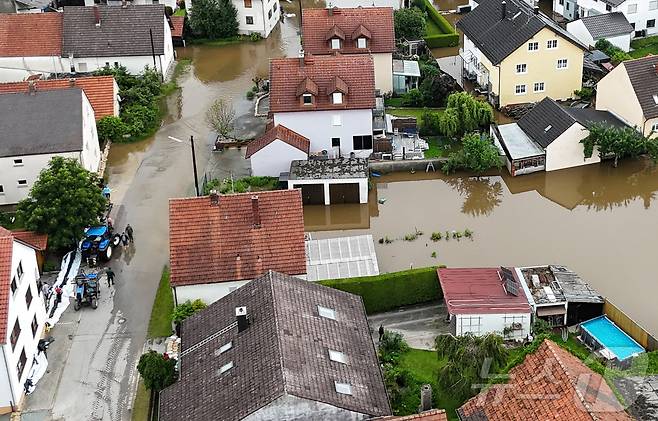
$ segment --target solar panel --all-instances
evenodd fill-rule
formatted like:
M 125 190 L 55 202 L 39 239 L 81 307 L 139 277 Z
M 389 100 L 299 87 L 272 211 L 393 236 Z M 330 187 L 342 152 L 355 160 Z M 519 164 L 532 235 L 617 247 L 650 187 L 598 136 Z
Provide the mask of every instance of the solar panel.
M 507 293 L 518 297 L 518 289 L 516 281 L 512 272 L 509 268 L 501 267 L 500 269 L 504 284 Z

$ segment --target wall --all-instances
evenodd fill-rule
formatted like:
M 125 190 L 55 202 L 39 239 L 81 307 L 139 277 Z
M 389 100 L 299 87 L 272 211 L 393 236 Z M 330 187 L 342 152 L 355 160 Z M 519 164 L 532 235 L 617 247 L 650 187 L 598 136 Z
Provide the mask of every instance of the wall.
M 576 20 L 567 24 L 567 30 L 580 41 L 588 46 L 593 47 L 596 43 L 596 42 L 581 20 Z M 627 53 L 630 49 L 631 32 L 630 34 L 604 38 Z
M 237 20 L 239 24 L 239 34 L 246 34 L 257 33 L 264 37 L 268 37 L 271 32 L 276 26 L 280 19 L 281 8 L 278 0 L 252 0 L 251 8 L 246 8 L 244 0 L 233 0 L 233 3 L 237 10 Z M 253 24 L 247 24 L 246 20 L 247 15 L 253 18 Z M 273 15 L 270 18 L 268 15 L 271 10 Z M 276 4 L 276 10 L 273 9 Z
M 378 89 L 382 95 L 393 91 L 392 59 L 392 53 L 374 53 L 372 55 L 374 64 L 375 78 L 375 89 Z
M 510 55 L 500 64 L 502 79 L 500 87 L 500 105 L 537 102 L 548 96 L 555 100 L 565 100 L 574 96 L 573 92 L 580 89 L 582 85 L 583 57 L 583 50 L 547 28 L 544 28 Z M 515 88 L 516 84 L 526 84 L 526 95 L 515 95 Z M 544 82 L 546 89 L 542 92 L 533 93 L 533 86 L 535 82 Z M 569 66 L 565 69 L 557 69 L 557 59 L 567 58 Z M 523 74 L 516 74 L 516 64 L 527 64 L 527 72 Z M 556 49 L 547 49 L 547 40 L 558 39 L 558 45 Z M 528 51 L 529 42 L 539 42 L 539 51 Z
M 342 156 L 349 156 L 350 152 L 355 151 L 357 157 L 367 157 L 372 153 L 372 149 L 353 151 L 353 135 L 372 135 L 372 109 L 360 110 L 315 111 L 274 113 L 274 124 L 281 124 L 311 140 L 310 153 L 318 153 L 323 150 L 332 151 L 331 140 L 335 136 L 341 138 L 341 144 L 340 151 Z M 333 125 L 332 118 L 335 114 L 341 117 L 341 125 Z
M 151 0 L 130 0 L 129 4 L 134 5 L 150 5 L 155 3 Z M 159 0 L 158 2 L 159 4 L 172 7 L 172 9 L 176 9 L 176 0 Z M 121 6 L 122 2 L 121 0 L 108 0 L 107 3 L 110 6 Z M 85 0 L 85 6 L 93 6 L 96 4 L 94 0 Z
M 125 67 L 129 73 L 136 74 L 143 72 L 146 66 L 152 68 L 154 67 L 152 55 L 146 56 L 114 57 L 96 57 L 74 58 L 73 63 L 77 72 L 92 72 L 102 68 L 109 64 L 109 66 L 114 66 L 115 62 Z M 160 72 L 160 61 L 165 62 L 164 57 L 156 55 L 156 66 Z M 80 67 L 81 63 L 86 65 L 86 70 Z
M 292 160 L 305 160 L 309 156 L 304 152 L 278 139 L 277 139 L 250 157 L 251 167 L 251 174 L 254 176 L 266 176 L 279 177 L 280 173 L 290 171 L 290 164 Z
M 6 361 L 5 353 L 11 352 L 11 345 L 2 345 L 0 353 L 0 414 L 4 414 L 11 413 L 14 408 L 11 404 L 15 404 L 12 390 L 10 384 L 8 369 L 9 365 Z
M 658 340 L 652 336 L 642 327 L 629 317 L 606 298 L 603 309 L 603 313 L 605 314 L 621 329 L 649 351 L 653 351 L 658 350 Z
M 597 83 L 596 104 L 596 109 L 610 111 L 631 126 L 640 128 L 644 127 L 644 118 L 643 113 L 625 69 L 624 65 L 620 64 L 602 79 Z
M 190 285 L 173 287 L 175 303 L 177 305 L 183 303 L 188 300 L 192 301 L 199 298 L 207 304 L 210 304 L 227 295 L 234 290 L 244 285 L 250 281 L 245 281 L 240 281 L 224 282 Z
M 591 157 L 586 159 L 584 157 L 584 146 L 579 142 L 590 134 L 581 124 L 575 123 L 563 133 L 553 142 L 546 148 L 546 171 L 551 171 L 578 166 L 596 163 L 600 162 L 599 151 L 595 148 Z
M 313 185 L 320 184 L 324 186 L 324 195 L 325 205 L 330 205 L 330 185 L 337 184 L 359 184 L 359 203 L 363 204 L 368 203 L 368 178 L 350 178 L 348 179 L 340 179 L 324 180 L 320 179 L 306 180 L 288 180 L 288 189 L 293 189 L 297 186 L 304 184 L 311 184 Z
M 460 314 L 451 316 L 455 317 L 456 335 L 460 336 L 466 333 L 471 332 L 477 336 L 481 336 L 490 333 L 497 333 L 502 335 L 505 327 L 511 326 L 513 316 L 514 322 L 522 324 L 522 329 L 514 332 L 507 337 L 511 339 L 525 339 L 530 333 L 530 329 L 531 313 L 522 314 L 520 313 L 512 314 Z M 468 318 L 480 317 L 480 323 L 479 328 L 468 329 L 462 325 L 463 321 L 467 326 L 469 323 Z M 505 318 L 508 317 L 507 324 Z
M 0 82 L 10 82 L 23 81 L 29 76 L 34 74 L 43 73 L 47 75 L 51 73 L 62 73 L 71 71 L 68 63 L 68 59 L 64 59 L 60 57 L 0 57 Z M 7 68 L 14 68 L 14 70 Z
M 358 413 L 321 402 L 300 398 L 286 394 L 283 395 L 268 405 L 249 415 L 242 420 L 247 421 L 258 421 L 281 420 L 295 421 L 316 420 L 349 421 L 369 419 L 371 417 L 367 415 Z
M 99 168 L 101 159 L 101 154 L 97 131 L 95 115 L 92 107 L 83 90 L 82 94 L 83 134 L 83 148 L 80 157 L 81 163 L 84 168 L 93 172 L 97 172 Z

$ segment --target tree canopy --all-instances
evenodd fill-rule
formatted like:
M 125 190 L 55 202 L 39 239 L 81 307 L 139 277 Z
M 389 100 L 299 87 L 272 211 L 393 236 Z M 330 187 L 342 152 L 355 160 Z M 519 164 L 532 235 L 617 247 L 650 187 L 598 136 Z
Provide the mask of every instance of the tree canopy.
M 50 246 L 55 249 L 62 249 L 73 246 L 83 235 L 84 228 L 97 223 L 106 208 L 107 202 L 101 192 L 100 179 L 97 175 L 86 170 L 74 159 L 58 157 L 54 157 L 40 174 L 32 187 L 27 198 L 18 203 L 17 210 L 17 217 L 26 229 L 48 234 Z
M 218 136 L 227 137 L 233 130 L 233 126 L 235 118 L 235 112 L 231 104 L 226 102 L 222 99 L 218 99 L 214 101 L 206 112 L 206 122 L 210 128 L 211 128 L 216 132 Z
M 426 20 L 425 13 L 416 7 L 411 8 L 405 8 L 399 9 L 394 12 L 394 23 L 395 39 L 419 40 L 422 39 L 425 33 L 426 25 Z
M 493 108 L 486 102 L 478 100 L 466 92 L 455 92 L 448 96 L 445 112 L 442 114 L 439 126 L 442 133 L 447 136 L 452 137 L 477 130 L 479 128 L 488 125 L 493 119 Z
M 457 83 L 450 75 L 442 74 L 437 70 L 433 72 L 426 72 L 427 76 L 423 78 L 419 88 L 422 95 L 423 105 L 429 107 L 436 107 L 441 106 L 446 103 L 446 98 L 449 98 L 449 94 L 457 89 Z
M 150 350 L 141 356 L 138 363 L 137 368 L 144 382 L 146 388 L 157 392 L 162 390 L 175 382 L 175 370 L 176 360 L 165 358 L 165 356 L 154 351 Z
M 181 304 L 175 307 L 172 316 L 172 320 L 177 323 L 179 323 L 191 316 L 197 312 L 206 308 L 207 306 L 202 300 L 198 299 L 192 301 L 188 300 Z
M 601 123 L 597 123 L 592 125 L 589 129 L 589 135 L 581 141 L 584 147 L 584 158 L 589 158 L 593 155 L 595 146 L 601 158 L 612 156 L 614 159 L 614 165 L 616 168 L 619 159 L 627 157 L 636 157 L 643 154 L 648 154 L 654 162 L 658 161 L 658 140 L 646 137 L 636 130 L 629 127 L 616 127 Z
M 481 174 L 491 168 L 502 168 L 502 163 L 500 157 L 498 148 L 492 142 L 488 136 L 482 136 L 476 133 L 472 133 L 465 135 L 462 139 L 462 148 L 460 151 L 451 153 L 442 168 L 448 174 L 460 169 L 471 171 L 477 174 Z
M 194 0 L 194 12 L 189 16 L 190 25 L 196 37 L 214 39 L 218 39 L 234 37 L 238 34 L 237 10 L 231 0 Z

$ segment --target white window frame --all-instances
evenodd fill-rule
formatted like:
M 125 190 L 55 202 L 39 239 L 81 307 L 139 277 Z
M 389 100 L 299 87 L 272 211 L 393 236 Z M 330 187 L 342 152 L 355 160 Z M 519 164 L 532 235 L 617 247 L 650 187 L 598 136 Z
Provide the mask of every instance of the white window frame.
M 252 16 L 245 16 L 245 21 L 246 25 L 254 25 L 254 17 Z M 251 23 L 250 24 L 249 19 L 251 19 Z
M 340 114 L 335 114 L 333 115 L 332 116 L 332 126 L 341 126 L 342 124 L 342 119 Z
M 312 94 L 304 94 L 302 95 L 303 101 L 303 105 L 307 106 L 309 105 L 313 105 L 313 98 Z M 306 102 L 307 97 L 308 98 L 310 98 L 310 102 Z
M 567 69 L 568 67 L 568 59 L 566 58 L 560 58 L 562 59 L 558 59 L 556 65 L 556 69 L 560 70 Z M 562 67 L 559 63 L 564 62 L 564 64 Z
M 627 13 L 630 14 L 636 14 L 638 9 L 637 4 L 629 4 L 627 8 Z
M 653 1 L 649 1 L 648 6 L 648 10 L 658 10 L 658 0 L 651 0 Z
M 526 74 L 527 72 L 527 64 L 525 63 L 521 63 L 516 65 L 516 74 Z
M 18 159 L 14 159 L 13 162 L 13 166 L 16 167 L 22 166 L 24 165 L 22 157 Z
M 658 133 L 658 122 L 654 123 L 653 123 L 651 128 L 651 132 L 654 133 Z
M 528 51 L 532 52 L 539 51 L 539 42 L 535 41 L 528 43 Z M 531 48 L 531 46 L 536 46 L 536 48 Z
M 544 92 L 545 90 L 545 82 L 535 82 L 533 85 L 533 92 L 537 93 L 538 92 Z M 540 85 L 541 83 L 541 89 L 537 89 L 537 86 Z
M 332 95 L 332 103 L 335 104 L 342 104 L 343 102 L 343 96 L 342 92 L 333 92 Z
M 338 38 L 332 38 L 331 41 L 331 49 L 334 50 L 338 50 L 341 48 L 340 45 L 340 41 L 342 41 Z
M 4 189 L 4 187 L 1 183 L 0 186 L 0 195 L 4 195 L 5 194 Z
M 87 63 L 85 62 L 79 62 L 78 65 L 78 71 L 81 72 L 87 72 L 88 70 Z
M 547 49 L 551 50 L 552 49 L 557 49 L 558 47 L 558 40 L 556 39 L 552 39 L 547 41 Z
M 318 305 L 317 307 L 319 316 L 325 318 L 333 320 L 336 320 L 336 314 L 334 309 Z
M 28 186 L 28 183 L 26 179 L 21 179 L 17 180 L 17 186 L 20 188 L 24 188 Z M 22 183 L 23 182 L 25 183 Z
M 518 84 L 520 85 L 515 85 L 515 95 L 523 95 L 527 94 L 527 86 L 524 84 Z
M 367 42 L 366 38 L 362 37 L 359 37 L 357 40 L 357 48 L 362 49 L 368 48 L 367 47 Z
M 222 354 L 226 352 L 232 348 L 233 347 L 232 342 L 233 341 L 229 341 L 229 342 L 221 346 L 218 351 L 219 354 Z
M 223 365 L 219 370 L 219 374 L 222 374 L 228 371 L 233 368 L 234 364 L 233 365 L 233 361 L 229 361 L 229 362 Z
M 344 364 L 347 364 L 347 357 L 344 353 L 335 350 L 329 349 L 328 352 L 330 360 L 336 362 Z
M 335 389 L 337 393 L 347 395 L 352 395 L 352 389 L 351 384 L 347 383 L 343 383 L 335 381 Z

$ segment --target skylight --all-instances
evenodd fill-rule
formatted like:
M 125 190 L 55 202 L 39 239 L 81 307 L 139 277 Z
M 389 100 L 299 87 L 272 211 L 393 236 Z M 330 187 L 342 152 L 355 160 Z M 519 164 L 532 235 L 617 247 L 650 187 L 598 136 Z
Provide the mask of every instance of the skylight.
M 344 364 L 347 364 L 347 358 L 345 354 L 339 351 L 337 351 L 329 349 L 328 351 L 330 360 Z
M 552 127 L 552 125 L 548 125 L 544 130 L 544 132 L 548 132 Z
M 654 103 L 658 105 L 658 95 L 653 95 L 653 97 Z
M 336 320 L 336 317 L 335 310 L 330 308 L 325 307 L 318 305 L 318 312 L 320 316 L 326 318 L 334 320 Z
M 219 370 L 219 374 L 223 374 L 224 373 L 232 368 L 233 368 L 233 362 L 231 361 L 221 367 Z
M 335 389 L 337 393 L 342 394 L 348 395 L 352 395 L 352 390 L 351 385 L 347 383 L 343 383 L 335 382 Z
M 219 348 L 219 354 L 221 354 L 231 349 L 232 347 L 232 341 L 224 345 Z

